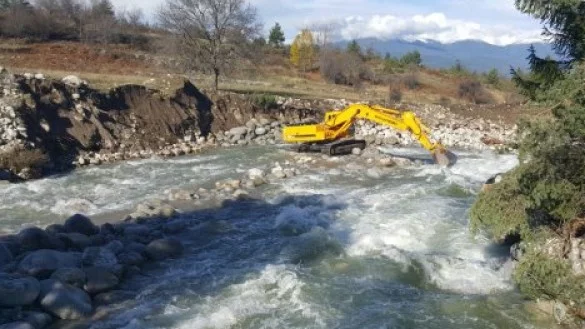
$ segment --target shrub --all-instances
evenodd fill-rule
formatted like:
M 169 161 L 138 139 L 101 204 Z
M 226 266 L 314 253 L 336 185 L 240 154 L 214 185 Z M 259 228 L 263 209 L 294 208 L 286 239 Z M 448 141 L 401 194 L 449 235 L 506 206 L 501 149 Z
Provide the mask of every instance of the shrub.
M 419 88 L 421 85 L 417 75 L 415 74 L 407 74 L 409 75 L 405 75 L 402 79 L 402 84 L 407 88 L 410 90 L 414 90 Z
M 397 88 L 392 88 L 392 86 L 389 90 L 389 102 L 392 103 L 397 103 L 401 102 L 403 96 L 401 91 Z
M 438 104 L 444 107 L 449 107 L 451 105 L 451 101 L 448 97 L 442 96 L 441 96 L 438 102 Z
M 6 169 L 14 173 L 20 173 L 24 169 L 41 170 L 45 166 L 46 166 L 49 160 L 47 155 L 42 151 L 38 149 L 32 149 L 18 148 L 14 150 L 6 153 L 0 156 L 0 169 Z
M 262 94 L 258 95 L 254 95 L 252 99 L 253 103 L 257 106 L 264 109 L 270 109 L 277 108 L 278 106 L 277 100 L 275 95 L 265 94 Z
M 490 70 L 485 76 L 486 82 L 491 85 L 495 86 L 499 85 L 500 81 L 500 78 L 498 70 L 494 68 L 495 69 Z
M 362 78 L 368 77 L 368 69 L 364 64 L 362 59 L 354 53 L 345 53 L 330 50 L 321 52 L 320 57 L 320 72 L 324 79 L 331 83 L 359 87 L 361 84 Z
M 501 182 L 492 186 L 489 190 L 482 192 L 473 206 L 470 213 L 472 231 L 477 233 L 480 229 L 484 229 L 498 241 L 503 241 L 507 236 L 512 235 L 519 234 L 523 236 L 527 235 L 529 231 L 529 226 L 526 212 L 527 204 L 526 198 L 521 193 L 518 178 L 518 172 L 515 171 L 504 176 Z
M 543 298 L 549 300 L 558 300 L 567 304 L 572 302 L 576 302 L 580 304 L 584 302 L 585 290 L 581 283 L 582 279 L 575 276 L 572 272 L 571 267 L 568 261 L 564 259 L 556 259 L 541 252 L 536 250 L 531 250 L 524 255 L 515 270 L 514 279 L 522 293 L 534 299 Z
M 488 104 L 492 102 L 491 97 L 479 81 L 475 80 L 467 80 L 460 83 L 458 93 L 459 97 L 467 100 L 476 104 Z

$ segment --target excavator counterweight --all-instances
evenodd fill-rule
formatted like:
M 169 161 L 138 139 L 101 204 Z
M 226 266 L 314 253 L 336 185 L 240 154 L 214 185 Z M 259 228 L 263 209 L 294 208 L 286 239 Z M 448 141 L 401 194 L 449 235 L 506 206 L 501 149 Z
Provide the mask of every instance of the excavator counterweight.
M 365 149 L 366 141 L 353 139 L 350 132 L 355 121 L 361 119 L 390 127 L 399 131 L 405 131 L 411 133 L 425 149 L 432 153 L 433 158 L 440 166 L 447 167 L 454 164 L 456 158 L 454 154 L 450 152 L 439 142 L 432 142 L 429 136 L 430 129 L 421 123 L 414 113 L 409 111 L 402 112 L 397 110 L 384 108 L 379 106 L 372 106 L 361 104 L 353 104 L 343 110 L 326 112 L 323 123 L 293 126 L 285 127 L 283 131 L 283 140 L 288 143 L 298 143 L 298 151 L 302 152 L 319 151 L 329 155 L 341 155 L 351 153 L 354 148 Z

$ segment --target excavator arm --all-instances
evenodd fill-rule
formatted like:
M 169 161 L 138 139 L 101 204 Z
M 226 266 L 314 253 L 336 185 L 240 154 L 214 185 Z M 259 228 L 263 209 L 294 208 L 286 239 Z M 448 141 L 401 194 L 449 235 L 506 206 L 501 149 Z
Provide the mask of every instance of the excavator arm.
M 441 143 L 434 142 L 429 138 L 430 129 L 420 122 L 413 112 L 407 111 L 403 112 L 378 106 L 372 106 L 361 104 L 354 104 L 341 111 L 332 111 L 326 113 L 324 122 L 318 124 L 304 125 L 285 127 L 283 131 L 283 141 L 290 143 L 299 143 L 312 144 L 316 143 L 321 145 L 338 141 L 350 136 L 350 131 L 352 126 L 356 120 L 361 119 L 367 120 L 382 125 L 388 126 L 396 130 L 408 132 L 412 134 L 422 146 L 430 152 L 437 163 L 443 166 L 448 166 L 452 163 L 453 155 L 445 149 Z

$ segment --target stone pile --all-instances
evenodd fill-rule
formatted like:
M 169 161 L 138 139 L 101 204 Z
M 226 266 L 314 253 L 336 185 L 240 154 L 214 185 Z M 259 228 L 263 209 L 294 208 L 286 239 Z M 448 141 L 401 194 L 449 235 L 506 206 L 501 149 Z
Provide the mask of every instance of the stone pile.
M 177 216 L 177 211 L 167 204 L 160 202 L 138 206 L 139 215 L 117 224 L 105 224 L 98 226 L 85 216 L 75 215 L 65 221 L 63 225 L 55 224 L 43 229 L 35 227 L 25 228 L 16 234 L 0 236 L 0 328 L 26 328 L 41 329 L 58 320 L 88 319 L 111 301 L 129 300 L 135 296 L 135 292 L 117 290 L 121 282 L 141 273 L 141 266 L 146 264 L 180 256 L 184 248 L 181 242 L 173 236 L 188 226 L 189 222 Z
M 23 100 L 23 96 L 16 87 L 14 76 L 10 74 L 0 67 L 0 92 L 2 97 L 0 97 L 0 153 L 12 150 L 18 147 L 25 147 L 28 136 L 26 126 L 21 116 L 20 110 Z
M 514 140 L 516 133 L 517 127 L 488 121 L 483 119 L 474 120 L 457 116 L 453 114 L 446 108 L 440 105 L 419 105 L 412 109 L 420 118 L 422 122 L 430 128 L 432 138 L 437 141 L 441 141 L 445 146 L 452 147 L 477 150 L 496 149 L 504 146 Z M 355 132 L 357 137 L 365 140 L 374 145 L 411 145 L 418 143 L 411 134 L 397 131 L 385 126 L 377 125 L 360 119 L 356 124 Z

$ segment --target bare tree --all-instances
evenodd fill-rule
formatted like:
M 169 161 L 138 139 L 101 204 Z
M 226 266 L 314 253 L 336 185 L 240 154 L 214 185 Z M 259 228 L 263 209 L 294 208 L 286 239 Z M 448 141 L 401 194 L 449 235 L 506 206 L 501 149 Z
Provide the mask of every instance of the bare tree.
M 315 36 L 316 40 L 316 44 L 322 49 L 328 48 L 332 41 L 334 32 L 338 27 L 336 23 L 332 22 L 322 22 L 311 25 L 311 29 Z
M 235 63 L 236 59 L 246 57 L 249 53 L 251 43 L 259 34 L 261 26 L 257 21 L 256 9 L 242 0 L 167 0 L 166 4 L 159 10 L 159 18 L 162 25 L 179 36 L 183 50 L 187 58 L 193 66 L 198 66 L 213 72 L 214 76 L 215 89 L 218 90 L 219 75 Z

